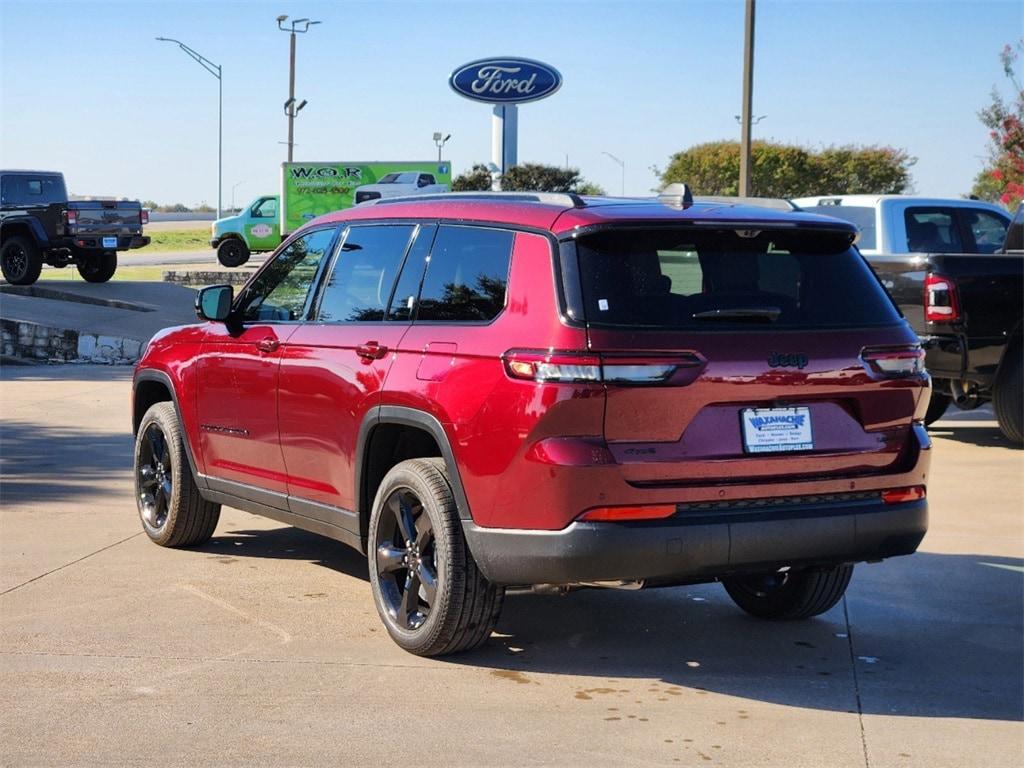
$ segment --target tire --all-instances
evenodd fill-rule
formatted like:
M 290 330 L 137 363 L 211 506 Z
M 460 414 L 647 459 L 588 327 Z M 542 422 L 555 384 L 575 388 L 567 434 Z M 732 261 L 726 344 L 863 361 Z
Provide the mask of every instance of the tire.
M 738 606 L 748 613 L 759 618 L 774 620 L 802 620 L 824 613 L 833 607 L 843 596 L 850 582 L 854 565 L 844 564 L 822 571 L 801 571 L 738 577 L 723 580 L 723 584 L 729 595 Z
M 1022 360 L 1022 349 L 1018 344 L 1006 351 L 1006 356 L 1000 368 L 993 392 L 993 406 L 1000 430 L 1009 441 L 1018 446 L 1024 446 L 1024 428 L 1022 428 L 1022 420 L 1024 409 L 1024 360 Z
M 930 399 L 924 422 L 926 426 L 929 426 L 942 417 L 948 408 L 952 400 L 951 396 L 944 393 L 933 390 Z
M 246 263 L 250 257 L 250 251 L 246 244 L 241 240 L 233 237 L 225 240 L 220 243 L 217 249 L 217 257 L 220 264 L 225 267 L 231 268 L 238 267 Z
M 40 250 L 34 241 L 28 237 L 17 235 L 5 239 L 0 250 L 0 271 L 7 282 L 13 285 L 30 285 L 36 282 L 40 275 L 43 264 Z
M 79 274 L 87 281 L 91 283 L 103 283 L 109 281 L 115 273 L 117 268 L 117 251 L 107 251 L 97 255 L 79 256 L 77 267 Z
M 498 619 L 505 590 L 490 583 L 481 574 L 464 539 L 458 510 L 442 459 L 435 458 L 406 460 L 393 467 L 384 478 L 374 500 L 369 524 L 368 557 L 372 594 L 379 614 L 393 640 L 406 651 L 419 656 L 437 656 L 470 650 L 486 642 Z
M 168 401 L 154 404 L 142 418 L 136 439 L 134 457 L 135 495 L 142 525 L 149 538 L 159 545 L 167 547 L 188 547 L 204 543 L 212 536 L 220 516 L 220 505 L 204 500 L 198 492 L 185 449 L 181 427 L 173 404 Z

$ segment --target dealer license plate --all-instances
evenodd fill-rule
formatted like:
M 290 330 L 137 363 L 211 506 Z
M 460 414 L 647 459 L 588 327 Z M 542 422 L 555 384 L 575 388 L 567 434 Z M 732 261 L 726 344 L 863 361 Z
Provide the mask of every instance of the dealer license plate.
M 790 408 L 742 409 L 741 415 L 744 449 L 747 453 L 763 453 L 808 450 L 813 449 L 813 440 L 809 407 L 792 407 Z
M 104 248 L 116 248 L 118 243 L 117 237 L 102 237 L 102 244 Z

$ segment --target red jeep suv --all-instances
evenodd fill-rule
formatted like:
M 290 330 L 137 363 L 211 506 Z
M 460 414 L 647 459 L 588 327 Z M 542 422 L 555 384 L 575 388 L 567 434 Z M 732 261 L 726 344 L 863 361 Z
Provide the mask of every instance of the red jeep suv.
M 927 528 L 925 485 L 931 447 L 922 423 L 931 390 L 916 337 L 856 250 L 853 225 L 818 216 L 722 203 L 695 203 L 686 189 L 652 200 L 581 198 L 575 195 L 475 193 L 385 199 L 314 220 L 290 237 L 240 291 L 218 285 L 198 292 L 200 324 L 165 330 L 151 341 L 134 375 L 135 492 L 144 530 L 160 546 L 193 546 L 212 536 L 222 503 L 330 537 L 367 552 L 373 600 L 393 640 L 413 654 L 438 655 L 474 648 L 486 640 L 496 623 L 506 587 L 661 586 L 720 581 L 742 610 L 768 619 L 802 619 L 827 611 L 844 595 L 855 563 L 914 553 Z

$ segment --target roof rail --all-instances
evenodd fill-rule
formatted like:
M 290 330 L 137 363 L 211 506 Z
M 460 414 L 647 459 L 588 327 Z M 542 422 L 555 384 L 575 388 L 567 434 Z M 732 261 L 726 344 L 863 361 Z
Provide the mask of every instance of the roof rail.
M 658 201 L 669 206 L 685 209 L 693 205 L 694 199 L 691 191 L 688 185 L 684 183 L 673 183 L 668 185 L 658 193 Z
M 379 198 L 362 202 L 358 205 L 367 205 L 418 202 L 434 202 L 447 200 L 460 201 L 523 202 L 530 202 L 559 205 L 571 208 L 586 208 L 586 202 L 581 196 L 575 193 L 527 192 L 504 192 L 472 191 L 470 192 L 457 192 L 435 193 Z

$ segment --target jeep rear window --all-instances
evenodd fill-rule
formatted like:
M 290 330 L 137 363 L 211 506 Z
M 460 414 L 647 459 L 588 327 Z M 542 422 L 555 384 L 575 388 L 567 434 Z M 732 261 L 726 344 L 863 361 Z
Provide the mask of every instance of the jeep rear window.
M 697 330 L 863 327 L 885 325 L 900 321 L 900 315 L 861 256 L 849 247 L 849 235 L 805 230 L 775 231 L 752 231 L 676 229 L 617 229 L 584 236 L 575 240 L 580 292 L 577 296 L 565 275 L 568 314 L 596 326 Z M 563 271 L 568 256 L 563 249 Z

